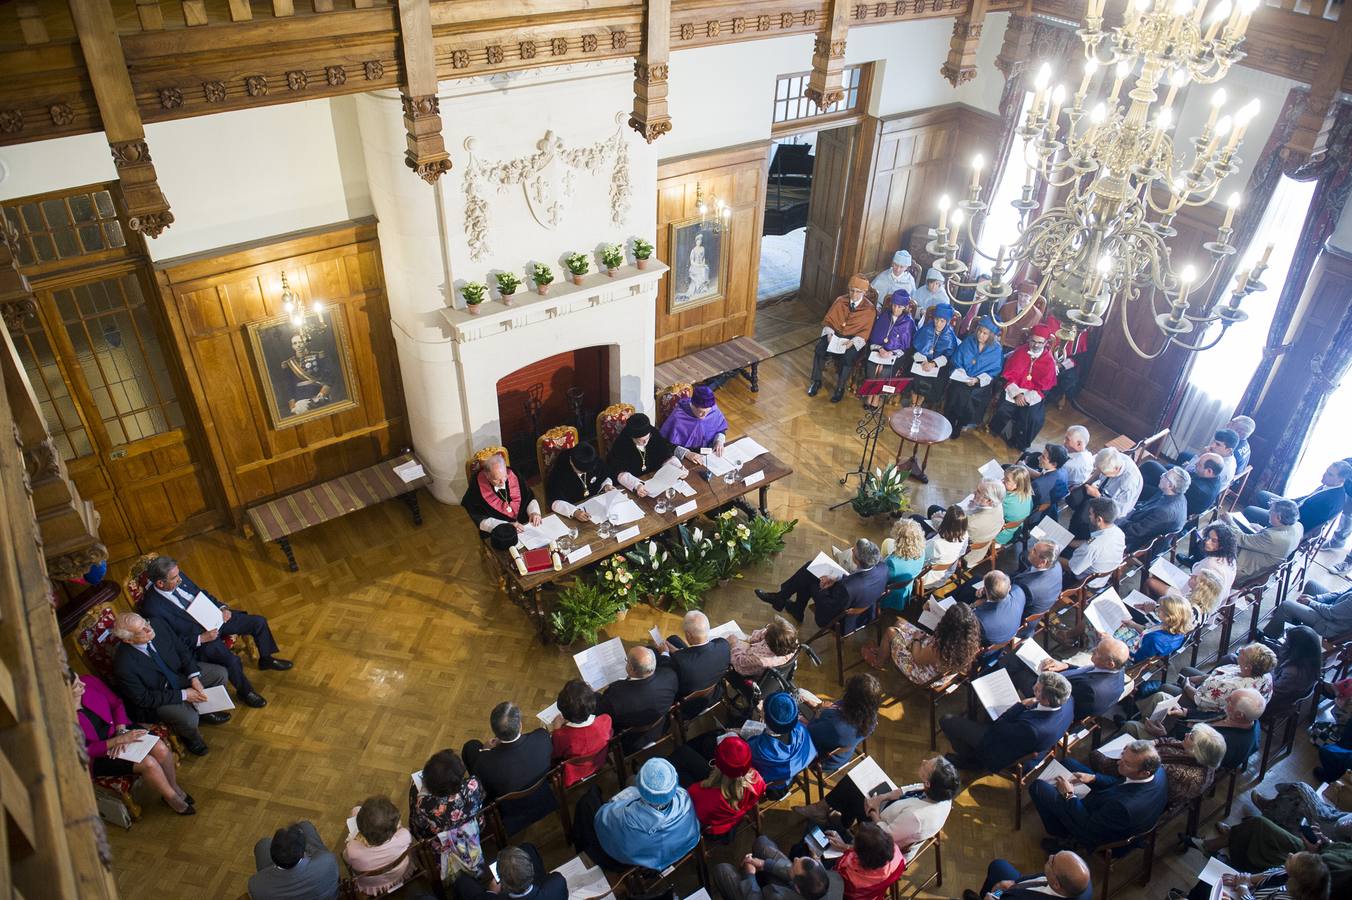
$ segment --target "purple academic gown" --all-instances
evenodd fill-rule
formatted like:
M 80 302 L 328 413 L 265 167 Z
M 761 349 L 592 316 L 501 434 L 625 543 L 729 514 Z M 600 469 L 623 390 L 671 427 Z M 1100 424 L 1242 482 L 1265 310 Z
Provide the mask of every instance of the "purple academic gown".
M 715 405 L 703 418 L 696 417 L 691 410 L 691 401 L 687 398 L 682 398 L 666 419 L 659 430 L 660 434 L 674 445 L 698 452 L 701 448 L 710 447 L 720 433 L 726 434 L 728 427 L 727 419 Z

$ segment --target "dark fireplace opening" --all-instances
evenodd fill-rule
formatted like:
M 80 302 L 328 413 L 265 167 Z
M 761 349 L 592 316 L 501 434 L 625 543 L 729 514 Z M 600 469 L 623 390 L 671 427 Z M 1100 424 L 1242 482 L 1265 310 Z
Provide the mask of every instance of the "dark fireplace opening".
M 610 403 L 609 346 L 594 346 L 557 354 L 524 367 L 500 379 L 497 384 L 498 410 L 501 433 L 514 469 L 524 477 L 534 478 L 539 474 L 535 451 L 536 439 L 551 428 L 562 425 L 570 425 L 578 429 L 582 441 L 595 441 L 595 416 Z

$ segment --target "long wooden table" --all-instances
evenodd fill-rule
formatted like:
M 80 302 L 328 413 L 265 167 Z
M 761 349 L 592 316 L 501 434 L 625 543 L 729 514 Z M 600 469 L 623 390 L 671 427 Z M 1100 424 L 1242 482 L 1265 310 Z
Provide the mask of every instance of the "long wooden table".
M 637 522 L 615 528 L 616 533 L 638 525 L 638 534 L 619 542 L 615 537 L 600 538 L 595 523 L 573 521 L 579 532 L 573 548 L 590 545 L 592 553 L 572 564 L 565 559 L 561 570 L 549 570 L 521 575 L 507 551 L 493 551 L 487 541 L 481 542 L 486 555 L 500 572 L 502 584 L 510 599 L 524 610 L 537 626 L 542 642 L 549 643 L 548 612 L 541 601 L 540 592 L 553 584 L 630 547 L 652 538 L 682 523 L 722 507 L 754 491 L 758 491 L 759 511 L 768 516 L 768 487 L 793 473 L 791 468 L 768 451 L 742 466 L 740 481 L 727 484 L 723 477 L 711 475 L 707 482 L 702 478 L 697 467 L 685 463 L 689 473 L 684 480 L 697 492 L 691 497 L 675 496 L 668 511 L 660 514 L 655 511 L 656 498 L 642 498 L 631 492 L 625 492 L 644 510 L 645 516 Z M 695 509 L 678 516 L 673 509 L 695 501 Z M 761 480 L 749 486 L 743 481 L 758 472 L 764 473 Z

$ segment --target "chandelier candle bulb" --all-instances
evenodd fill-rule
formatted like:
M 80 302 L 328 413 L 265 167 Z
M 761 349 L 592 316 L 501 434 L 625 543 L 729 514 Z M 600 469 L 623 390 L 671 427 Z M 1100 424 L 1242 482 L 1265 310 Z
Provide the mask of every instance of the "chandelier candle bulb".
M 1081 107 L 1096 73 L 1098 69 L 1098 63 L 1095 59 L 1090 59 L 1085 62 L 1082 80 L 1074 99 L 1074 106 L 1077 108 Z
M 1232 121 L 1229 115 L 1221 118 L 1217 124 L 1214 132 L 1201 157 L 1208 160 L 1213 156 L 1220 143 L 1221 139 L 1225 137 L 1229 133 L 1232 126 Z
M 1227 207 L 1225 217 L 1220 230 L 1224 231 L 1231 229 L 1235 213 L 1241 202 L 1241 196 L 1238 192 L 1234 192 L 1229 197 L 1227 201 Z
M 1275 245 L 1271 242 L 1266 245 L 1263 255 L 1260 260 L 1259 267 L 1266 268 Z
M 1131 63 L 1126 60 L 1119 61 L 1115 68 L 1115 77 L 1113 85 L 1107 101 L 1110 104 L 1115 104 L 1118 98 L 1124 82 L 1131 69 Z
M 1226 100 L 1227 96 L 1224 88 L 1220 88 L 1212 94 L 1210 102 L 1211 109 L 1208 118 L 1204 127 L 1204 132 L 1209 132 L 1215 127 L 1220 111 Z
M 1030 109 L 1030 115 L 1035 118 L 1040 116 L 1043 108 L 1045 97 L 1051 76 L 1051 69 L 1049 64 L 1044 62 L 1039 69 L 1034 81 L 1035 91 L 1033 103 Z
M 941 196 L 938 202 L 939 215 L 938 231 L 943 231 L 947 228 L 948 214 L 951 203 L 949 196 L 945 194 Z
M 1233 9 L 1232 0 L 1222 0 L 1214 9 L 1208 23 L 1208 29 L 1203 37 L 1204 42 L 1210 43 L 1215 37 L 1221 27 L 1229 18 Z
M 1187 83 L 1190 78 L 1185 68 L 1177 68 L 1172 71 L 1169 78 L 1169 88 L 1163 105 L 1162 110 L 1166 110 L 1170 109 L 1180 88 Z
M 977 154 L 972 161 L 972 172 L 970 186 L 973 191 L 979 190 L 981 172 L 984 166 L 984 158 L 981 154 Z
M 1193 10 L 1193 19 L 1195 23 L 1200 23 L 1205 16 L 1206 6 L 1205 0 L 1198 0 Z
M 1066 89 L 1064 85 L 1058 84 L 1053 90 L 1051 94 L 1052 108 L 1049 120 L 1050 131 L 1047 137 L 1048 140 L 1054 140 L 1058 130 L 1058 121 L 1061 109 L 1064 103 L 1066 95 Z
M 1242 0 L 1238 5 L 1239 15 L 1233 31 L 1226 36 L 1231 39 L 1238 39 L 1246 33 L 1251 17 L 1259 4 L 1259 0 Z

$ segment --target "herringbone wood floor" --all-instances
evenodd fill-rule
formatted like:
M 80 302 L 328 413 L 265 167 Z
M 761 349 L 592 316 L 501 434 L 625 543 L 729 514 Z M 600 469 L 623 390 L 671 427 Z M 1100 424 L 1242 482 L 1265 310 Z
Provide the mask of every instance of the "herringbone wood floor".
M 131 830 L 110 833 L 119 890 L 130 899 L 241 897 L 252 868 L 252 842 L 286 822 L 310 818 L 336 851 L 340 848 L 350 808 L 372 793 L 385 793 L 405 809 L 408 777 L 435 750 L 487 736 L 487 713 L 500 699 L 513 698 L 529 717 L 552 702 L 561 683 L 576 673 L 568 650 L 540 647 L 523 614 L 498 593 L 481 567 L 475 533 L 463 513 L 424 496 L 425 525 L 414 529 L 402 504 L 386 504 L 303 534 L 294 544 L 302 571 L 289 574 L 279 551 L 222 531 L 165 547 L 194 579 L 236 606 L 267 615 L 294 671 L 257 673 L 255 683 L 271 702 L 264 710 L 236 709 L 233 722 L 207 731 L 211 755 L 184 762 L 181 779 L 198 800 L 199 816 L 179 819 L 155 800 Z M 718 395 L 735 431 L 749 433 L 794 467 L 795 473 L 770 491 L 773 514 L 800 521 L 780 559 L 710 593 L 706 607 L 715 624 L 735 617 L 747 630 L 764 623 L 768 610 L 753 597 L 752 588 L 773 586 L 815 551 L 865 535 L 880 540 L 884 525 L 863 526 L 850 509 L 827 510 L 847 495 L 836 479 L 859 463 L 858 404 L 804 396 L 810 347 L 763 363 L 759 395 L 733 380 Z M 955 897 L 980 883 L 987 861 L 1001 855 L 1031 872 L 1042 864 L 1040 823 L 1029 806 L 1021 832 L 1013 831 L 1011 787 L 991 777 L 960 796 L 945 830 L 943 887 L 928 897 Z M 914 484 L 913 505 L 955 501 L 971 491 L 979 465 L 993 456 L 1008 462 L 1014 455 L 982 434 L 971 433 L 934 450 L 929 486 Z M 928 751 L 927 707 L 914 699 L 890 704 L 869 749 L 900 782 L 909 778 Z M 1126 888 L 1119 896 L 1159 899 L 1173 885 L 1190 885 L 1200 862 L 1196 853 L 1180 858 L 1163 844 L 1151 886 Z M 670 634 L 680 619 L 640 607 L 608 633 L 636 643 L 654 623 Z M 552 867 L 571 857 L 552 818 L 528 831 Z M 835 695 L 832 651 L 827 647 L 822 669 L 804 670 L 800 684 L 825 696 Z M 769 833 L 786 841 L 801 834 L 791 814 L 777 811 L 766 819 Z M 1060 435 L 1071 414 L 1052 410 L 1044 436 Z M 1309 762 L 1300 752 L 1275 772 L 1308 773 Z M 715 850 L 714 860 L 736 861 L 745 847 Z M 878 461 L 896 451 L 896 437 L 886 433 Z M 893 692 L 903 691 L 902 677 L 893 670 L 884 681 Z M 1094 447 L 1113 436 L 1091 421 Z M 916 863 L 922 878 L 933 869 L 932 855 Z M 1135 856 L 1121 866 L 1128 878 L 1138 870 Z

